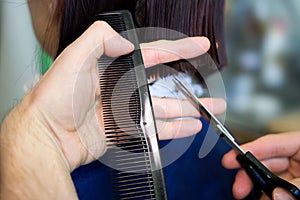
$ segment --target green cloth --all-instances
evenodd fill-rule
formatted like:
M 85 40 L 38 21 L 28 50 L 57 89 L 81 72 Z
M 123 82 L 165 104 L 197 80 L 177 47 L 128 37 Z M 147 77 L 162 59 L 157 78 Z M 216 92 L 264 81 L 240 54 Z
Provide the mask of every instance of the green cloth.
M 49 69 L 53 62 L 53 59 L 49 56 L 43 51 L 41 50 L 39 54 L 39 56 L 40 70 L 42 74 L 45 74 L 48 69 Z

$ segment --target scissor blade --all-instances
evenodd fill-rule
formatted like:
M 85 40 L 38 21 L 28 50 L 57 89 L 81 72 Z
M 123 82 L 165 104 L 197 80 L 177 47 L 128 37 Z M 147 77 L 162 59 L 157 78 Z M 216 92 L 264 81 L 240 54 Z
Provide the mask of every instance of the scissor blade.
M 178 79 L 175 76 L 174 81 L 176 86 L 191 103 L 201 114 L 205 119 L 215 127 L 217 131 L 223 139 L 225 139 L 227 143 L 241 155 L 238 155 L 237 158 L 238 161 L 252 180 L 256 187 L 258 187 L 262 190 L 272 199 L 272 193 L 275 188 L 279 187 L 284 189 L 290 192 L 296 199 L 300 199 L 300 190 L 294 185 L 278 177 L 269 170 L 254 156 L 249 152 L 245 153 L 243 149 L 237 144 L 231 134 L 226 127 L 222 125 L 214 115 L 210 113 L 208 109 L 204 106 L 192 92 L 188 90 L 186 86 Z
M 224 125 L 207 109 L 191 91 L 186 87 L 182 81 L 175 77 L 174 78 L 173 80 L 178 90 L 182 92 L 182 93 L 187 99 L 200 113 L 206 121 L 213 125 L 216 129 L 221 138 L 222 138 L 234 149 L 239 153 L 243 155 L 245 152 L 236 142 L 233 136 L 232 135 Z

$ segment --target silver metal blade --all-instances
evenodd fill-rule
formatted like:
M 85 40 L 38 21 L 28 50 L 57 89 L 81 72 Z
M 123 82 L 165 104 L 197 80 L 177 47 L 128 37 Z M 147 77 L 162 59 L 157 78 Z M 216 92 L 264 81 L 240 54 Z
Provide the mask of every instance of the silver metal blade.
M 182 81 L 175 77 L 174 78 L 173 80 L 178 90 L 182 92 L 182 93 L 187 99 L 200 113 L 204 119 L 214 126 L 216 130 L 220 136 L 222 138 L 234 149 L 239 153 L 243 155 L 245 152 L 238 144 L 235 140 L 234 138 L 227 128 L 209 111 L 199 100 L 184 84 Z

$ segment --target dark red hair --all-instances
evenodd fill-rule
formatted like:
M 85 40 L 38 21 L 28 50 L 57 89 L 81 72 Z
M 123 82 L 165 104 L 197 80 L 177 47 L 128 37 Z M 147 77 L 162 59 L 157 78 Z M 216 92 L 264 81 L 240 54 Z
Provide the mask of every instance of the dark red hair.
M 206 36 L 212 44 L 209 53 L 214 62 L 219 69 L 223 67 L 226 63 L 225 45 L 224 38 L 224 12 L 225 0 L 64 0 L 62 7 L 61 32 L 58 51 L 58 54 L 78 37 L 93 23 L 95 14 L 108 11 L 117 10 L 128 10 L 132 13 L 137 27 L 160 27 L 175 30 L 189 36 Z M 191 64 L 199 68 L 195 69 L 189 62 L 183 61 L 179 61 L 168 64 L 179 71 L 186 71 L 194 74 L 198 74 L 198 78 L 201 79 L 216 70 L 211 64 L 203 66 L 203 59 L 199 59 Z M 179 39 L 177 38 L 163 38 L 161 33 L 156 33 L 141 39 L 142 42 L 159 39 Z M 172 72 L 166 70 L 160 70 L 158 66 L 151 69 L 150 74 L 158 74 L 162 77 Z M 200 69 L 201 75 L 199 73 Z

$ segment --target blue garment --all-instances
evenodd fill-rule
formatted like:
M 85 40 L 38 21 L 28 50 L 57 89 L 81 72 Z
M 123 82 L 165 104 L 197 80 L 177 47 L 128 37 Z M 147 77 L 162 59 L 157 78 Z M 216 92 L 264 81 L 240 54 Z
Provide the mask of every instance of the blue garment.
M 189 147 L 184 151 L 183 155 L 169 165 L 164 168 L 164 172 L 166 183 L 166 187 L 169 200 L 180 200 L 184 199 L 189 200 L 197 200 L 201 199 L 208 200 L 228 200 L 233 199 L 232 192 L 232 186 L 236 172 L 235 170 L 227 170 L 222 167 L 221 162 L 222 155 L 231 148 L 222 140 L 218 140 L 216 144 L 208 154 L 208 155 L 200 159 L 198 155 L 200 148 L 204 145 L 203 142 L 208 128 L 208 124 L 202 120 L 203 124 L 203 128 L 201 132 L 195 136 L 186 138 L 159 142 L 163 150 L 168 144 L 168 151 L 162 151 L 161 155 L 163 164 L 167 164 L 172 157 L 186 147 Z M 72 177 L 79 196 L 80 200 L 100 200 L 112 199 L 111 181 L 109 175 L 109 168 L 97 161 L 81 167 L 77 169 L 72 173 Z M 208 134 L 217 134 L 213 132 L 208 132 Z

